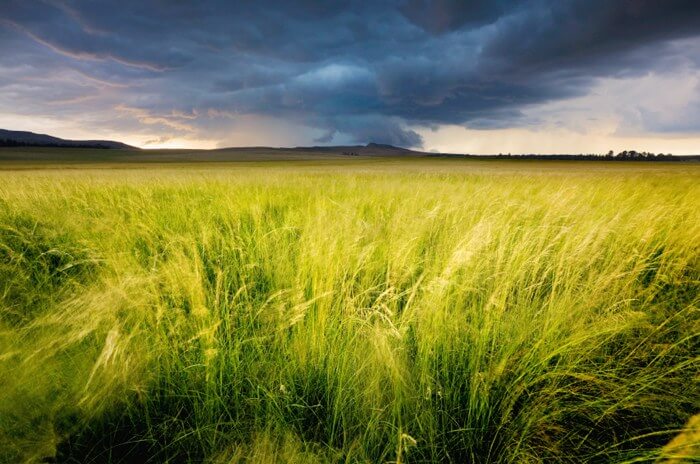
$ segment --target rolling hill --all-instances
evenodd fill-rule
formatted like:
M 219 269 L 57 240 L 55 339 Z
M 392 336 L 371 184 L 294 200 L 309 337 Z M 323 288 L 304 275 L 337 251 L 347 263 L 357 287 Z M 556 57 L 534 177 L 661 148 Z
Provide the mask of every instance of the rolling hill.
M 119 149 L 137 150 L 138 148 L 119 142 L 107 140 L 69 140 L 42 134 L 25 131 L 16 131 L 0 129 L 0 147 L 52 147 L 75 148 Z

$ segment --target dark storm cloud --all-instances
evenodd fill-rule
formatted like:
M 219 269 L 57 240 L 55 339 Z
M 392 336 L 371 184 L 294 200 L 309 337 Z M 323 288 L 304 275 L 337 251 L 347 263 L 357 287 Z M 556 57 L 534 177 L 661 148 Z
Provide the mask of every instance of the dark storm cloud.
M 218 131 L 244 114 L 286 119 L 309 129 L 318 143 L 375 141 L 420 147 L 421 136 L 406 127 L 458 124 L 481 129 L 528 125 L 521 113 L 526 106 L 586 94 L 597 77 L 635 75 L 688 63 L 698 67 L 697 47 L 691 53 L 669 46 L 674 40 L 700 35 L 700 2 L 693 0 L 502 0 L 491 1 L 421 0 L 353 1 L 349 2 L 266 0 L 233 2 L 225 1 L 24 1 L 1 1 L 0 16 L 0 105 L 15 105 L 27 114 L 72 116 L 89 109 L 115 110 L 122 116 L 107 122 L 132 131 L 142 127 L 206 134 L 210 129 Z
M 469 25 L 477 25 L 491 22 L 518 7 L 521 1 L 513 0 L 476 0 L 472 1 L 456 0 L 407 0 L 400 5 L 400 12 L 417 25 L 433 33 L 439 33 L 460 28 Z

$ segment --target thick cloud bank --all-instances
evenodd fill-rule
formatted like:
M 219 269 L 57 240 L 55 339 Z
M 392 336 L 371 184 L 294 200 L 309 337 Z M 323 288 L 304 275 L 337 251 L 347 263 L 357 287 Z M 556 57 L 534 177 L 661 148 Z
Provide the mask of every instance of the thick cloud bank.
M 602 78 L 622 78 L 680 70 L 691 75 L 699 70 L 700 1 L 694 0 L 384 0 L 339 2 L 302 0 L 211 1 L 179 2 L 160 0 L 85 1 L 47 1 L 4 0 L 0 9 L 0 110 L 22 117 L 61 118 L 92 128 L 110 127 L 113 132 L 157 133 L 159 142 L 175 136 L 207 139 L 226 144 L 229 131 L 273 131 L 279 126 L 281 144 L 310 141 L 323 144 L 376 142 L 421 147 L 423 139 L 413 128 L 458 125 L 474 129 L 515 128 L 537 123 L 522 113 L 530 107 L 583 96 Z M 674 120 L 647 118 L 645 131 L 674 131 Z M 698 120 L 678 122 L 678 130 L 700 131 Z

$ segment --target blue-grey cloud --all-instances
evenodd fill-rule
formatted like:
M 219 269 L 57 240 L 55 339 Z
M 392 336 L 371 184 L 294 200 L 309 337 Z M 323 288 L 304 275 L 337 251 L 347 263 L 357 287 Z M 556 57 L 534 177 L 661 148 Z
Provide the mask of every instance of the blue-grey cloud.
M 0 105 L 28 115 L 80 118 L 87 124 L 109 124 L 122 131 L 159 130 L 161 141 L 178 133 L 220 136 L 228 125 L 247 115 L 281 118 L 309 129 L 309 139 L 322 143 L 371 141 L 421 147 L 421 137 L 409 127 L 457 124 L 475 128 L 500 128 L 530 125 L 521 111 L 528 106 L 586 94 L 599 77 L 639 75 L 680 66 L 699 66 L 698 48 L 687 49 L 671 46 L 676 40 L 700 37 L 700 2 L 693 0 L 406 0 L 357 0 L 346 2 L 299 0 L 215 1 L 107 0 L 5 0 L 0 9 Z M 672 131 L 666 121 L 657 128 Z M 654 118 L 649 117 L 649 130 L 654 130 Z M 94 114 L 88 122 L 85 111 Z

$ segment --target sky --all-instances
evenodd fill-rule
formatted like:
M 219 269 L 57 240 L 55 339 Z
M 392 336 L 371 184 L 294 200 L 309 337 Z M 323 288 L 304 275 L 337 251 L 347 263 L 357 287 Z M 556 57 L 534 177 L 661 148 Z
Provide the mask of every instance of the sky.
M 214 148 L 232 146 L 293 146 L 383 143 L 424 150 L 458 153 L 600 153 L 628 149 L 679 154 L 700 154 L 700 0 L 354 0 L 342 1 L 282 0 L 119 0 L 0 0 L 0 127 L 76 139 L 114 139 L 145 148 Z

